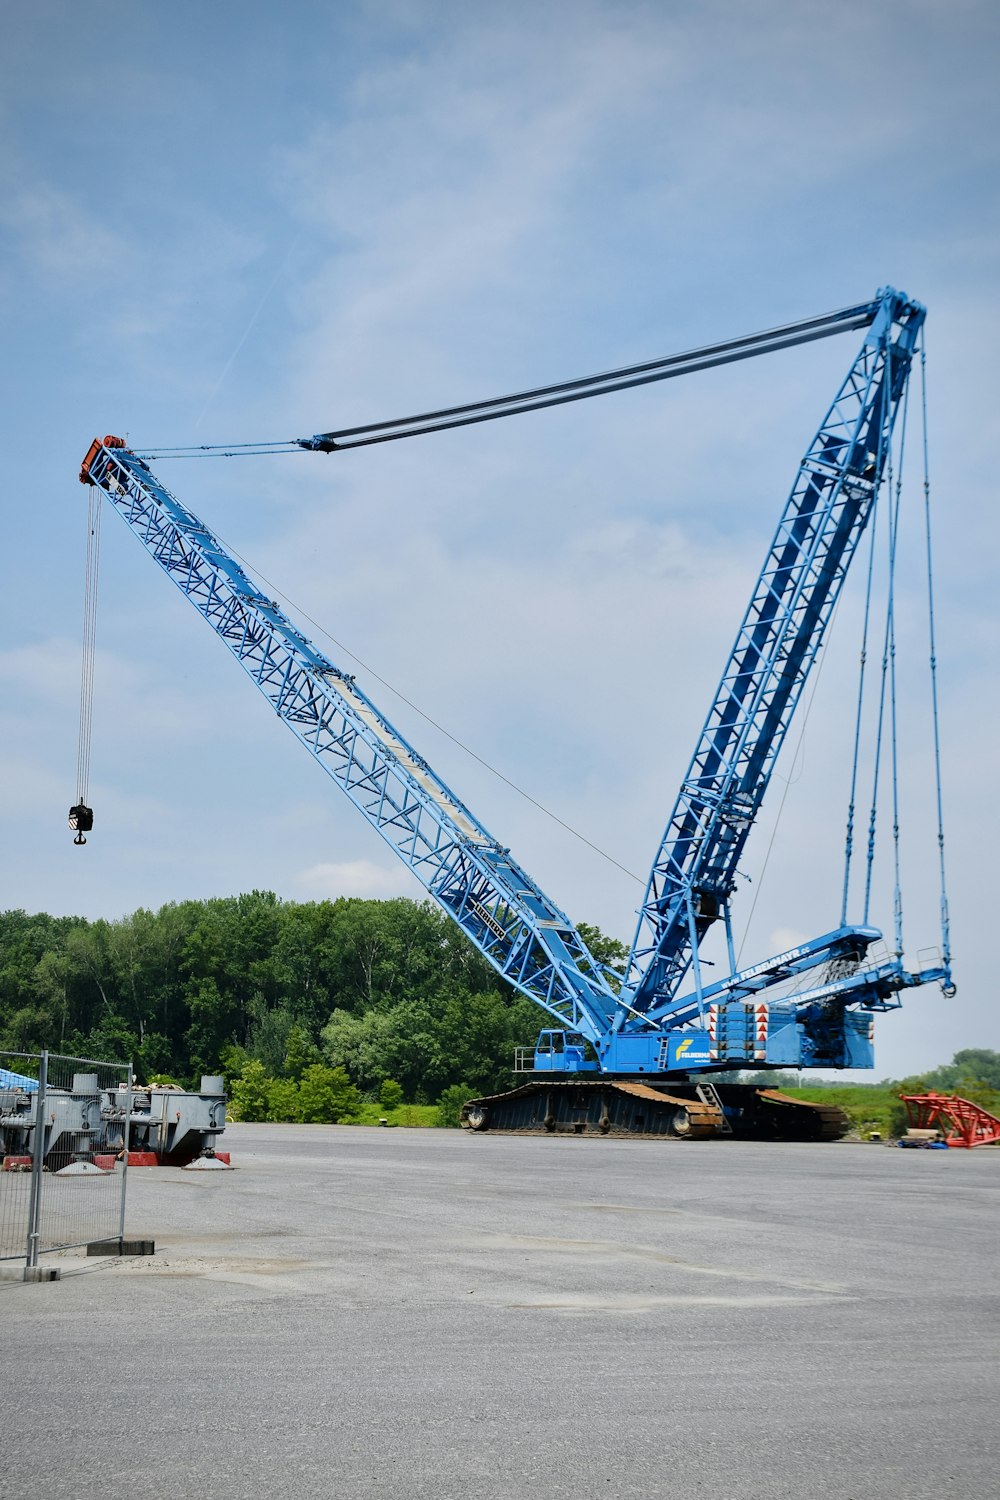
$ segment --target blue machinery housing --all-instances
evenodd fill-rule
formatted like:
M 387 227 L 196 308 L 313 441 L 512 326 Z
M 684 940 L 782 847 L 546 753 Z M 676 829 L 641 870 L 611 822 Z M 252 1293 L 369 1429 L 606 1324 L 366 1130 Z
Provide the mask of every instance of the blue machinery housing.
M 625 974 L 605 968 L 592 956 L 576 928 L 347 674 L 299 632 L 206 528 L 119 439 L 94 440 L 79 477 L 101 489 L 145 547 L 209 623 L 298 739 L 506 981 L 549 1013 L 559 1028 L 542 1032 L 532 1063 L 538 1073 L 674 1076 L 745 1067 L 867 1067 L 873 1065 L 872 1012 L 898 1006 L 901 990 L 933 981 L 951 987 L 949 957 L 915 973 L 905 970 L 901 955 L 874 957 L 882 933 L 867 925 L 846 926 L 737 972 L 729 911 L 738 864 L 882 481 L 925 310 L 891 288 L 867 305 L 627 371 L 393 423 L 298 440 L 299 445 L 327 452 L 572 400 L 799 343 L 847 328 L 866 328 L 864 342 L 800 466 L 652 865 Z M 731 973 L 721 981 L 704 985 L 698 949 L 717 921 L 725 925 Z M 788 999 L 767 998 L 769 989 L 790 980 L 806 985 Z

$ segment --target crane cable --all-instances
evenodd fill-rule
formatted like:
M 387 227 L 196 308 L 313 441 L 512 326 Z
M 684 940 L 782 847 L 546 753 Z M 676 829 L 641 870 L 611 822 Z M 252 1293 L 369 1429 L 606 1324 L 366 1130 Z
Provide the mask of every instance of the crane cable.
M 892 784 L 894 892 L 894 937 L 896 958 L 901 960 L 903 951 L 898 762 L 898 730 L 896 684 L 895 603 L 894 588 L 909 395 L 907 387 L 902 405 L 898 460 L 894 468 L 891 437 L 886 454 L 887 532 L 888 545 L 887 594 L 877 721 L 875 732 L 871 800 L 869 813 L 864 892 L 863 922 L 868 923 L 870 909 L 875 855 L 879 789 L 887 696 Z M 851 774 L 846 825 L 841 924 L 847 924 L 857 795 L 862 744 L 862 729 L 872 605 L 880 484 L 873 500 L 860 655 Z
M 888 629 L 890 638 L 889 646 L 891 755 L 892 775 L 893 854 L 894 892 L 893 896 L 895 955 L 899 962 L 903 956 L 903 919 L 900 846 L 897 686 L 894 587 L 900 505 L 903 476 L 909 389 L 907 384 L 903 402 L 899 456 L 896 480 L 895 501 L 892 510 L 893 530 Z M 892 478 L 890 454 L 889 484 L 891 493 Z
M 887 540 L 888 546 L 886 611 L 882 651 L 878 709 L 875 736 L 871 799 L 869 814 L 863 911 L 862 922 L 867 925 L 869 918 L 873 880 L 878 814 L 878 800 L 888 699 L 889 733 L 895 831 L 898 844 L 898 801 L 895 717 L 895 636 L 894 603 L 895 566 L 898 531 L 902 451 L 897 469 L 897 480 L 894 492 L 891 440 L 886 462 L 888 506 L 887 511 Z M 895 935 L 897 958 L 901 956 L 901 939 L 899 911 L 899 888 L 897 883 L 895 895 Z M 898 847 L 895 868 L 898 883 Z
M 892 781 L 894 905 L 894 942 L 897 961 L 903 957 L 903 920 L 900 841 L 897 698 L 896 689 L 895 580 L 908 409 L 908 390 L 902 408 L 898 459 L 894 481 L 892 452 L 887 455 L 887 489 L 889 497 L 887 520 L 888 546 L 887 602 L 877 725 L 875 732 L 873 775 L 866 867 L 863 921 L 869 921 L 881 755 L 887 697 Z M 927 582 L 930 692 L 932 715 L 940 897 L 941 938 L 943 967 L 950 973 L 951 956 L 944 838 L 934 606 L 932 531 L 931 526 L 925 340 L 922 332 L 919 349 L 921 377 L 921 403 L 925 549 Z M 845 861 L 841 923 L 847 924 L 856 796 L 859 771 L 865 678 L 872 596 L 878 496 L 876 496 L 870 545 L 862 637 L 852 768 L 845 843 Z M 948 998 L 956 992 L 949 978 L 941 987 Z
M 859 676 L 851 775 L 845 838 L 845 851 L 841 919 L 841 926 L 847 926 L 851 867 L 853 852 L 856 805 L 867 663 L 879 502 L 881 491 L 880 485 L 874 496 L 870 530 L 868 563 L 859 668 Z
M 221 457 L 258 456 L 361 447 L 492 420 L 648 384 L 871 325 L 879 303 L 871 301 L 733 339 L 589 376 L 513 393 L 509 395 L 319 434 L 312 437 L 249 443 L 184 445 L 171 448 L 132 450 L 140 460 L 174 457 Z M 302 611 L 298 611 L 436 729 L 529 802 L 640 885 L 645 882 L 489 764 L 388 683 Z M 92 619 L 85 611 L 83 684 L 81 694 L 81 757 L 89 779 L 90 715 L 92 711 L 93 635 L 96 623 L 96 570 Z M 88 540 L 88 602 L 90 598 L 91 550 Z M 88 686 L 88 629 L 90 638 Z M 91 813 L 82 806 L 74 812 Z
M 831 615 L 827 635 L 820 648 L 817 658 L 816 670 L 787 778 L 775 773 L 784 783 L 784 789 L 775 815 L 768 844 L 760 871 L 756 878 L 754 893 L 737 951 L 736 969 L 739 969 L 759 899 L 763 890 L 768 867 L 782 820 L 788 795 L 792 787 L 800 780 L 803 773 L 800 758 L 803 754 L 809 720 L 816 697 L 827 655 L 827 645 L 840 608 L 839 597 Z M 751 877 L 744 876 L 749 882 Z
M 640 886 L 646 884 L 641 878 L 518 785 L 421 708 L 336 637 L 302 607 L 294 601 L 234 547 L 216 532 L 216 536 L 230 554 L 246 567 L 252 576 L 264 583 L 287 604 L 294 614 L 302 618 L 404 704 L 486 770 L 554 822 Z
M 867 924 L 875 843 L 876 806 L 887 678 L 891 680 L 890 700 L 895 884 L 894 903 L 897 957 L 902 955 L 902 906 L 900 878 L 894 611 L 893 584 L 901 489 L 908 395 L 908 388 L 903 401 L 899 459 L 894 490 L 891 442 L 887 456 L 886 488 L 889 495 L 889 594 L 882 665 L 882 681 L 868 844 L 864 920 Z M 860 659 L 859 680 L 846 837 L 841 923 L 846 926 L 861 741 L 861 731 L 873 583 L 880 484 L 873 499 Z M 738 952 L 738 964 L 746 942 L 791 785 L 799 778 L 793 774 L 802 746 L 826 657 L 826 648 L 840 606 L 839 598 L 823 645 L 792 764 L 779 805 Z
M 940 890 L 940 915 L 943 965 L 950 973 L 951 961 L 950 932 L 946 874 L 940 750 L 939 710 L 938 699 L 932 555 L 932 542 L 927 415 L 926 357 L 923 333 L 920 347 L 924 507 L 928 602 L 929 642 L 929 660 L 932 710 Z M 949 980 L 942 986 L 946 999 L 955 994 L 955 985 Z
M 502 396 L 331 431 L 309 437 L 251 443 L 201 444 L 133 450 L 140 459 L 255 456 L 309 451 L 332 452 L 390 442 L 404 438 L 476 424 L 645 385 L 870 326 L 878 309 L 878 301 L 855 305 L 774 328 L 588 376 L 528 389 Z
M 87 541 L 84 588 L 83 631 L 77 765 L 76 772 L 77 804 L 70 809 L 69 826 L 77 834 L 73 842 L 78 845 L 86 844 L 85 834 L 93 827 L 93 815 L 88 803 L 90 770 L 96 649 L 96 635 L 103 493 L 97 486 L 91 486 L 88 495 Z

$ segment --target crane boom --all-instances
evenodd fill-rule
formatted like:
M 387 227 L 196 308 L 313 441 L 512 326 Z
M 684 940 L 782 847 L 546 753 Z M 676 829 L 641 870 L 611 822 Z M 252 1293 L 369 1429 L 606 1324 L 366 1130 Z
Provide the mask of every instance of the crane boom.
M 201 520 L 192 514 L 118 438 L 91 445 L 80 478 L 101 488 L 144 546 L 220 637 L 286 725 L 504 978 L 566 1026 L 596 1043 L 607 1030 L 616 1004 L 615 994 L 575 927 L 412 747 L 355 682 L 293 626 L 276 603 L 264 594 Z
M 727 909 L 739 862 L 796 707 L 820 647 L 854 551 L 868 521 L 882 477 L 895 417 L 905 390 L 912 354 L 926 313 L 922 306 L 889 288 L 879 294 L 878 309 L 860 351 L 805 456 L 776 531 L 652 867 L 624 985 L 636 1012 L 666 1018 L 703 935 Z M 633 1019 L 622 1012 L 619 1027 Z

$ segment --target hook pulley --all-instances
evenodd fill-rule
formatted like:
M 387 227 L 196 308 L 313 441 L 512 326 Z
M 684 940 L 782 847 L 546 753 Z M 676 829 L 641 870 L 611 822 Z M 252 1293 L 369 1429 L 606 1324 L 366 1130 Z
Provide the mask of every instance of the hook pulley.
M 92 809 L 82 802 L 70 808 L 68 825 L 71 831 L 75 831 L 76 836 L 73 842 L 77 845 L 82 845 L 87 843 L 85 834 L 93 829 L 94 816 Z

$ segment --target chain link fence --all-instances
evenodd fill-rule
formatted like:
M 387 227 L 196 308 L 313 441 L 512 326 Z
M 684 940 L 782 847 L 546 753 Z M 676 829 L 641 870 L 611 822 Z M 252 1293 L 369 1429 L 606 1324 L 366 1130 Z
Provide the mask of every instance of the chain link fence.
M 103 1242 L 123 1242 L 128 1162 L 127 1137 L 133 1090 L 131 1065 L 47 1054 L 0 1053 L 0 1261 L 23 1261 L 27 1273 L 39 1265 L 39 1257 L 49 1252 Z

